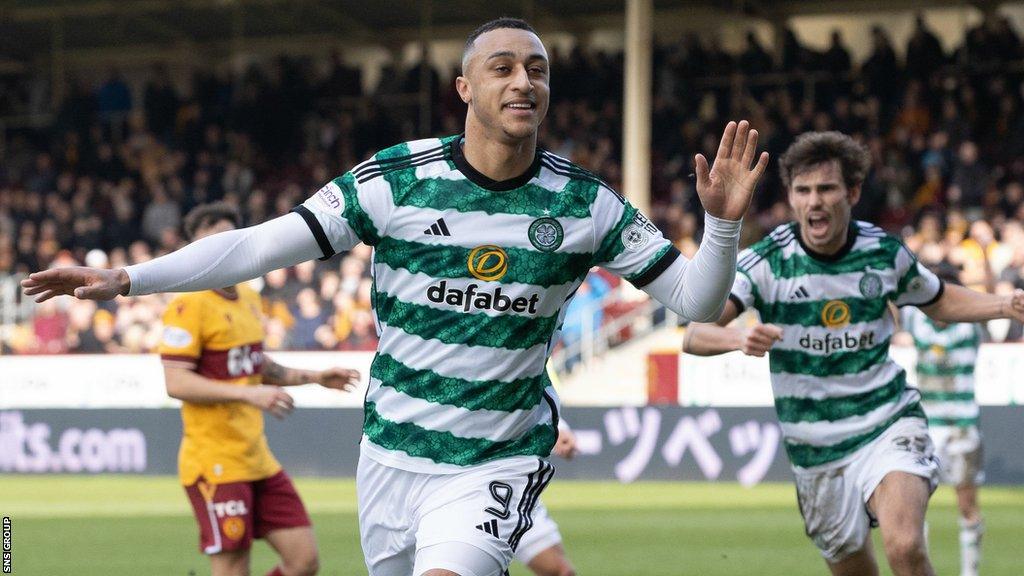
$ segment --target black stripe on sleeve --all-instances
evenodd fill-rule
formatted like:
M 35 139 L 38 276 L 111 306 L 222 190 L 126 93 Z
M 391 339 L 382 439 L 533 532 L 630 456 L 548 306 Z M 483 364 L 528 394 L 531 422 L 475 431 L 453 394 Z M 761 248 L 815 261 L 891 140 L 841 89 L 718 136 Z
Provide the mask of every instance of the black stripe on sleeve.
M 308 208 L 303 205 L 298 205 L 290 211 L 300 215 L 310 229 L 315 239 L 323 254 L 319 260 L 326 260 L 332 257 L 335 253 L 322 227 L 316 217 Z
M 732 293 L 729 293 L 728 299 L 733 302 L 737 309 L 737 315 L 743 313 L 746 307 L 743 302 L 739 297 Z
M 942 296 L 944 292 L 945 288 L 945 282 L 940 279 L 939 287 L 934 297 L 925 302 L 921 303 L 905 303 L 899 306 L 901 308 L 905 306 L 911 306 L 919 308 L 929 306 L 937 302 Z
M 657 278 L 682 255 L 673 245 L 663 256 L 646 271 L 630 281 L 636 288 L 641 288 L 649 284 Z

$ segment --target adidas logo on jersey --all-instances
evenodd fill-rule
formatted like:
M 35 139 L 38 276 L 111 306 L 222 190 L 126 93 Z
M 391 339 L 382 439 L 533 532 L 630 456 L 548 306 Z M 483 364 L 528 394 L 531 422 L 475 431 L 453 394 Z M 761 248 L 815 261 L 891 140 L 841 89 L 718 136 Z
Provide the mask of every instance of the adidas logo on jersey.
M 498 524 L 496 519 L 491 519 L 491 520 L 476 526 L 476 528 L 485 532 L 495 537 L 500 539 L 498 528 Z
M 430 228 L 424 230 L 424 235 L 447 236 L 452 236 L 443 218 L 439 218 Z
M 809 293 L 804 286 L 800 286 L 792 292 L 789 298 L 791 300 L 795 300 L 803 298 L 809 298 Z

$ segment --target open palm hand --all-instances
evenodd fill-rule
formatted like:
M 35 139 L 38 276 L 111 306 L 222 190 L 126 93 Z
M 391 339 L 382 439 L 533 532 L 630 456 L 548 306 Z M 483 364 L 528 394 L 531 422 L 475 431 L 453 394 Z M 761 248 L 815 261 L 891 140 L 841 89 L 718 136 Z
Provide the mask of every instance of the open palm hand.
M 724 131 L 714 163 L 710 167 L 706 158 L 701 154 L 696 155 L 695 160 L 697 183 L 697 193 L 706 212 L 715 217 L 733 221 L 741 219 L 748 209 L 753 193 L 767 166 L 769 156 L 767 152 L 761 152 L 756 164 L 751 168 L 757 150 L 758 132 L 751 129 L 748 121 L 744 120 L 738 123 L 729 122 Z

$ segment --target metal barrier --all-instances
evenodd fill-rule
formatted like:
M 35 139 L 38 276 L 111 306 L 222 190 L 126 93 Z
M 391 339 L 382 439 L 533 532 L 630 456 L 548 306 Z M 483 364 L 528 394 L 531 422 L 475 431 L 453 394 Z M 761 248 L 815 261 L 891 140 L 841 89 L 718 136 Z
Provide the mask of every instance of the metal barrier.
M 16 324 L 30 320 L 36 304 L 33 299 L 24 295 L 20 287 L 20 281 L 26 276 L 19 274 L 0 274 L 0 336 L 2 336 Z
M 675 326 L 678 320 L 677 316 L 660 303 L 650 298 L 640 302 L 633 308 L 597 326 L 593 325 L 594 312 L 600 309 L 605 309 L 618 303 L 627 303 L 625 299 L 620 297 L 604 299 L 581 309 L 582 319 L 581 337 L 578 341 L 570 342 L 556 350 L 551 357 L 552 367 L 559 374 L 565 374 L 578 363 L 580 368 L 588 368 L 594 360 L 608 350 L 625 341 L 645 336 L 661 328 Z M 619 336 L 627 329 L 631 334 L 626 340 Z

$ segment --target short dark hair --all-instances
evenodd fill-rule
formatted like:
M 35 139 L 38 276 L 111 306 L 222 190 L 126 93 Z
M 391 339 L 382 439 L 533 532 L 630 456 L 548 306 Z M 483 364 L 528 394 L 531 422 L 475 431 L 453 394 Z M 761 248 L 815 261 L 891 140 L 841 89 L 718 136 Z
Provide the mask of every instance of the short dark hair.
M 499 29 L 515 29 L 527 31 L 536 35 L 536 31 L 525 20 L 512 17 L 500 17 L 487 22 L 472 31 L 467 38 L 464 48 L 462 60 L 464 66 L 466 57 L 472 48 L 476 39 L 480 36 L 488 32 Z
M 849 136 L 837 131 L 826 131 L 824 132 L 807 132 L 799 136 L 780 158 L 780 176 L 787 191 L 791 185 L 793 177 L 816 165 L 834 160 L 839 160 L 844 182 L 849 189 L 861 185 L 866 178 L 871 162 L 870 153 L 866 147 L 858 143 Z
M 192 209 L 185 217 L 183 223 L 184 231 L 187 238 L 192 241 L 199 230 L 213 225 L 223 220 L 228 220 L 237 228 L 241 226 L 242 219 L 239 210 L 233 205 L 226 202 L 217 202 L 208 204 L 202 204 Z

